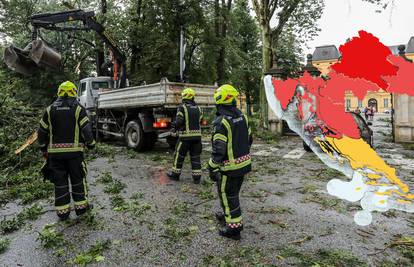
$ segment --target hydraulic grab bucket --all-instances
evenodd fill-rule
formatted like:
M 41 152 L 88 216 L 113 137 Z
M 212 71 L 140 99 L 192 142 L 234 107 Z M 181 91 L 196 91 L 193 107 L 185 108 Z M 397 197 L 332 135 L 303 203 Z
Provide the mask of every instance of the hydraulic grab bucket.
M 31 47 L 29 55 L 32 60 L 37 64 L 40 66 L 42 66 L 54 69 L 59 69 L 61 65 L 61 56 L 57 51 L 50 47 L 42 40 L 38 39 L 39 40 L 36 40 L 31 43 Z
M 4 60 L 7 66 L 12 70 L 25 75 L 29 75 L 34 74 L 36 70 L 40 67 L 45 67 L 53 69 L 59 69 L 61 65 L 61 55 L 55 50 L 47 45 L 44 41 L 40 40 L 35 40 L 30 43 L 23 49 L 18 48 L 12 45 L 6 48 L 4 52 Z
M 30 59 L 29 55 L 29 51 L 25 49 L 21 49 L 11 45 L 4 50 L 4 60 L 7 66 L 12 70 L 25 75 L 30 75 L 34 73 L 37 68 L 37 65 Z

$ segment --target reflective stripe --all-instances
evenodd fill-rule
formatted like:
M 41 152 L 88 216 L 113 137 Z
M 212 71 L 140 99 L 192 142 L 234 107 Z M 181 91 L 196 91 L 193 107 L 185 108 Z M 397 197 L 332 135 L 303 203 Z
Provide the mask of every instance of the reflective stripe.
M 248 130 L 248 134 L 251 135 L 251 128 L 249 124 L 248 118 L 244 113 L 243 115 L 245 119 Z
M 70 205 L 68 204 L 64 204 L 66 205 L 59 206 L 55 206 L 56 210 L 59 211 L 67 209 L 71 208 L 70 207 Z
M 40 121 L 41 126 L 45 129 L 47 130 L 49 127 L 43 120 L 42 118 Z
M 87 116 L 83 118 L 80 122 L 81 123 L 79 123 L 81 127 L 87 122 L 89 121 L 88 117 Z
M 230 218 L 231 220 L 230 209 L 228 205 L 228 202 L 227 197 L 225 192 L 225 188 L 227 180 L 227 176 L 226 175 L 222 175 L 221 186 L 221 194 L 223 203 L 224 211 L 224 212 L 226 223 Z
M 83 179 L 84 190 L 85 198 L 86 204 L 88 200 L 88 191 L 86 179 L 87 173 L 88 173 L 86 164 L 83 160 L 82 163 L 82 165 L 85 175 Z M 76 206 L 76 201 L 75 204 Z
M 77 106 L 75 114 L 75 126 L 74 141 L 75 147 L 77 147 L 79 143 L 79 115 L 81 111 L 81 107 L 79 106 Z
M 242 217 L 240 216 L 236 218 L 227 218 L 226 216 L 226 223 L 238 223 L 242 221 Z
M 222 121 L 222 122 L 225 127 L 226 127 L 227 131 L 228 140 L 227 145 L 227 149 L 228 159 L 230 162 L 230 164 L 234 164 L 234 157 L 232 145 L 232 132 L 231 127 L 227 120 L 224 117 Z
M 180 117 L 184 117 L 184 114 L 180 111 L 177 112 L 177 117 L 180 116 Z
M 215 163 L 212 159 L 211 157 L 208 163 L 211 168 L 215 169 L 219 167 L 219 164 Z
M 88 203 L 88 201 L 87 200 L 83 200 L 81 201 L 77 201 L 79 202 L 75 201 L 74 203 L 76 206 L 85 205 L 89 204 Z
M 217 133 L 218 134 L 214 134 L 213 139 L 213 141 L 220 140 L 226 142 L 227 142 L 227 137 L 225 135 Z
M 84 148 L 82 147 L 75 147 L 59 148 L 53 148 L 49 147 L 48 150 L 49 153 L 56 153 L 73 152 L 83 152 L 84 150 Z
M 189 124 L 188 111 L 186 105 L 183 105 L 184 112 L 185 118 L 185 134 L 189 133 Z
M 194 133 L 179 133 L 179 137 L 200 137 L 202 136 L 201 132 L 198 132 Z
M 51 107 L 50 106 L 45 110 L 47 111 L 49 126 L 49 145 L 53 144 L 52 143 L 52 140 L 53 134 L 51 120 L 50 111 Z
M 199 122 L 200 120 L 200 123 L 203 118 L 203 114 L 201 108 L 198 106 L 197 106 L 199 110 L 200 116 Z
M 179 141 L 177 148 L 175 152 L 176 153 L 174 161 L 173 168 L 177 169 L 178 170 L 180 169 L 176 168 L 178 160 L 179 153 L 182 143 L 183 142 Z
M 85 144 L 81 143 L 77 145 L 73 143 L 58 143 L 60 144 L 55 144 L 49 145 L 48 150 L 49 153 L 55 153 L 74 152 L 80 152 L 84 151 L 84 145 Z
M 175 173 L 179 173 L 180 174 L 181 173 L 181 169 L 180 169 L 173 167 L 172 166 L 172 171 Z
M 222 171 L 228 171 L 240 169 L 247 166 L 251 164 L 251 159 L 247 160 L 241 163 L 237 164 L 234 163 L 229 165 L 223 166 L 220 168 Z

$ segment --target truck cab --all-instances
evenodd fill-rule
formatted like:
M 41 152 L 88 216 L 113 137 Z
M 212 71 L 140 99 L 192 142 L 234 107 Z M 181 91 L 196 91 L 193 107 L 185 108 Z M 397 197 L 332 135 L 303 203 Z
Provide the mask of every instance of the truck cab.
M 99 89 L 106 89 L 110 90 L 114 89 L 113 78 L 105 76 L 99 77 L 89 77 L 81 80 L 78 87 L 79 89 L 79 100 L 80 104 L 84 106 L 88 111 L 90 111 L 96 108 L 96 102 L 98 95 Z

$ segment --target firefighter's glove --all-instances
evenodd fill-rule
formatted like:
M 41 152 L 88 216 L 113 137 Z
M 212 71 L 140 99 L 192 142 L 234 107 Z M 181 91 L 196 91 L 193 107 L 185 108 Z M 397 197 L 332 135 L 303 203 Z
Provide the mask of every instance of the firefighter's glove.
M 218 169 L 212 170 L 214 169 L 210 169 L 209 172 L 209 176 L 212 181 L 217 182 L 218 182 L 220 177 L 220 173 Z

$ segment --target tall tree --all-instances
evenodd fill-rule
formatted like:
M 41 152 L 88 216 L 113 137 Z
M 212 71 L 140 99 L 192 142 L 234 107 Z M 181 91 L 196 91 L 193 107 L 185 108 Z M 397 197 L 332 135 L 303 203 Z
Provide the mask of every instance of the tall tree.
M 229 81 L 235 85 L 246 96 L 246 106 L 248 115 L 252 115 L 252 103 L 260 88 L 261 68 L 261 58 L 259 41 L 260 39 L 260 35 L 257 23 L 254 18 L 250 15 L 250 8 L 248 4 L 248 0 L 236 0 L 231 13 L 231 27 L 229 27 L 228 54 L 226 57 L 228 64 L 227 70 L 229 74 Z
M 104 46 L 99 37 L 95 37 L 96 39 L 96 63 L 97 75 L 99 76 L 103 76 L 102 70 L 101 66 L 104 64 L 105 60 Z M 105 0 L 101 0 L 100 3 L 100 11 L 102 15 L 103 19 L 102 18 L 101 23 L 105 24 L 105 16 L 107 12 L 107 1 Z
M 218 52 L 216 64 L 217 80 L 218 83 L 221 84 L 225 81 L 225 61 L 226 45 L 228 26 L 230 19 L 230 15 L 232 3 L 232 0 L 215 0 L 215 4 L 216 20 L 215 19 L 216 36 L 218 47 Z
M 263 74 L 272 67 L 272 61 L 276 45 L 278 44 L 283 33 L 289 22 L 291 21 L 291 29 L 294 29 L 304 35 L 311 34 L 317 30 L 316 22 L 320 17 L 322 13 L 324 5 L 323 0 L 252 0 L 257 19 L 261 30 L 262 44 L 262 62 L 263 60 L 262 71 Z M 267 126 L 267 103 L 264 90 L 260 90 L 260 102 L 261 118 L 265 126 Z M 275 21 L 276 25 L 271 28 L 271 22 Z

